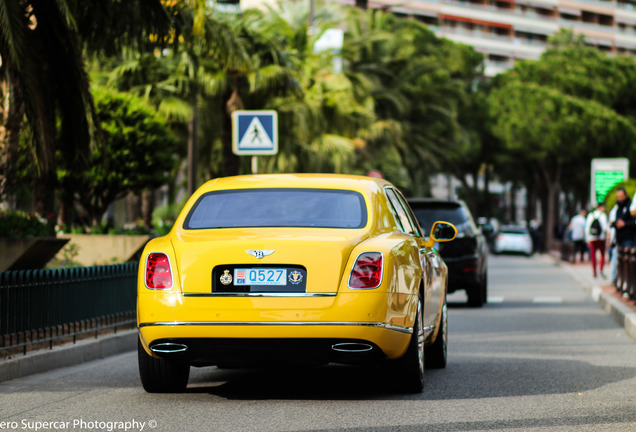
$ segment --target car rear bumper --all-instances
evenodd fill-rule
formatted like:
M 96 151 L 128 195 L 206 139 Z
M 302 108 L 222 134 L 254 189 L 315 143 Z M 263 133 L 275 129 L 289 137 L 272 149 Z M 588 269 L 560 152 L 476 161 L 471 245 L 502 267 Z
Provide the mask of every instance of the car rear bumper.
M 404 305 L 414 298 L 417 307 L 416 296 L 365 292 L 357 294 L 343 294 L 328 298 L 185 298 L 179 294 L 165 295 L 140 295 L 139 302 L 138 323 L 142 344 L 148 353 L 157 357 L 168 356 L 196 362 L 214 364 L 219 360 L 211 355 L 220 341 L 235 340 L 238 351 L 258 352 L 261 345 L 278 340 L 301 340 L 320 348 L 328 345 L 325 341 L 357 341 L 373 347 L 370 351 L 392 359 L 400 357 L 405 352 L 411 337 L 413 321 L 393 308 L 397 304 L 401 310 L 410 309 Z M 169 346 L 165 353 L 151 350 L 161 341 L 174 341 L 176 349 Z M 339 357 L 342 353 L 328 346 L 321 358 Z M 357 358 L 368 357 L 366 350 L 359 355 L 347 356 Z M 187 347 L 183 352 L 179 351 L 179 343 Z
M 148 353 L 158 357 L 169 358 L 196 364 L 223 364 L 227 363 L 246 365 L 274 360 L 295 363 L 313 362 L 318 363 L 336 362 L 345 363 L 361 363 L 386 358 L 399 358 L 405 351 L 411 337 L 412 329 L 402 328 L 392 328 L 362 324 L 347 323 L 311 325 L 307 323 L 282 323 L 278 325 L 261 325 L 253 323 L 234 323 L 230 325 L 217 325 L 172 323 L 174 325 L 146 325 L 140 328 L 140 336 L 144 347 Z
M 475 286 L 481 282 L 483 277 L 483 264 L 481 259 L 475 255 L 467 256 L 451 258 L 443 258 L 448 268 L 448 292 L 451 293 L 458 290 L 465 289 L 471 286 Z
M 532 254 L 533 250 L 532 244 L 507 242 L 505 243 L 496 243 L 494 249 L 496 253 L 522 253 L 527 255 Z
M 342 338 L 206 338 L 184 337 L 156 339 L 145 349 L 153 355 L 176 361 L 186 362 L 195 366 L 214 365 L 238 367 L 245 367 L 256 366 L 274 362 L 279 363 L 304 364 L 325 364 L 331 362 L 349 364 L 364 364 L 373 363 L 388 357 L 374 342 L 364 339 Z

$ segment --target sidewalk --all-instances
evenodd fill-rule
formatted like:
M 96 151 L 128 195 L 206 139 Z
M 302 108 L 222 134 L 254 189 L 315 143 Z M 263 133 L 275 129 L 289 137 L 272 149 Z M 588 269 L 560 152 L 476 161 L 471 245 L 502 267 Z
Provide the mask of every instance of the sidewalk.
M 629 336 L 636 341 L 636 302 L 625 298 L 618 294 L 608 277 L 607 279 L 600 277 L 594 278 L 592 274 L 592 269 L 589 261 L 574 264 L 567 262 L 561 260 L 558 254 L 553 253 L 549 255 L 562 266 L 562 268 L 572 275 L 592 298 L 625 329 Z M 609 276 L 609 265 L 606 261 L 605 274 Z
M 122 331 L 115 334 L 101 336 L 97 339 L 92 338 L 78 341 L 79 342 L 55 346 L 51 349 L 44 349 L 29 352 L 25 355 L 17 354 L 7 359 L 0 359 L 0 382 L 6 381 L 55 369 L 79 364 L 134 350 L 137 346 L 138 330 L 134 329 Z

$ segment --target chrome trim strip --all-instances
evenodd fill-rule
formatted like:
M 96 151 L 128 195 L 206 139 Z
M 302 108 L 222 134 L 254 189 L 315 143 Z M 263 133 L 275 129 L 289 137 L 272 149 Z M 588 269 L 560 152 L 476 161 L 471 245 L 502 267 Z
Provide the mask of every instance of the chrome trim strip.
M 150 350 L 157 353 L 172 353 L 185 352 L 188 348 L 185 344 L 171 343 L 160 343 L 150 346 Z
M 332 350 L 340 352 L 349 353 L 355 353 L 368 352 L 373 350 L 373 346 L 363 343 L 359 343 L 340 343 L 332 345 Z M 345 348 L 349 346 L 351 348 Z
M 430 326 L 425 326 L 423 329 L 425 333 L 427 333 L 432 331 L 437 327 L 434 325 L 428 325 Z
M 140 323 L 139 328 L 154 326 L 352 326 L 371 327 L 382 328 L 412 335 L 413 327 L 408 327 L 376 322 L 289 322 L 204 322 L 182 322 L 174 321 L 172 322 L 158 322 Z
M 337 295 L 337 293 L 296 293 L 290 292 L 292 293 L 183 293 L 183 297 L 333 297 Z

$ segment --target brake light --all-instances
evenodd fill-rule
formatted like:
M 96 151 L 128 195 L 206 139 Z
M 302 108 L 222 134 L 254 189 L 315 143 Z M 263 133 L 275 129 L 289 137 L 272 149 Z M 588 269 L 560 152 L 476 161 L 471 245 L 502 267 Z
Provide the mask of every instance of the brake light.
M 145 283 L 148 288 L 155 289 L 168 289 L 172 287 L 172 277 L 169 259 L 165 253 L 152 253 L 148 255 L 146 263 Z
M 352 270 L 349 281 L 349 287 L 357 289 L 370 289 L 379 287 L 382 281 L 383 257 L 380 252 L 365 252 L 358 256 Z

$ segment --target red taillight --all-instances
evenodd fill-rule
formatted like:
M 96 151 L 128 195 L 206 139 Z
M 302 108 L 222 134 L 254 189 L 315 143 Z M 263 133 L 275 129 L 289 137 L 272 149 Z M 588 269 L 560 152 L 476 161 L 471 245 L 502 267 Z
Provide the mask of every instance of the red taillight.
M 377 252 L 366 252 L 359 255 L 353 267 L 349 281 L 349 288 L 366 289 L 376 288 L 381 284 L 382 278 L 383 258 L 381 253 Z
M 152 253 L 148 255 L 146 263 L 146 274 L 145 279 L 147 287 L 153 289 L 168 289 L 172 287 L 172 278 L 169 259 L 165 253 Z

